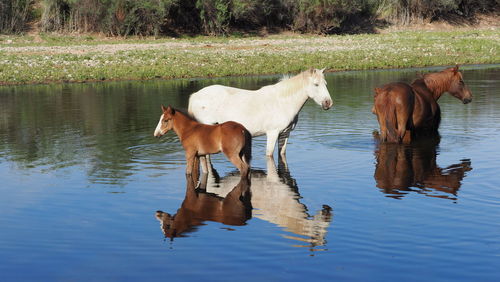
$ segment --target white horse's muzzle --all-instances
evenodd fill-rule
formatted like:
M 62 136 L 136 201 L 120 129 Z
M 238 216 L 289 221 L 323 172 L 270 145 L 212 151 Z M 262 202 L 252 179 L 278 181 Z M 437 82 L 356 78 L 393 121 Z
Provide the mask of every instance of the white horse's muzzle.
M 321 105 L 322 105 L 322 109 L 325 110 L 326 110 L 330 109 L 333 105 L 333 104 L 332 100 L 326 100 L 324 101 L 323 101 Z

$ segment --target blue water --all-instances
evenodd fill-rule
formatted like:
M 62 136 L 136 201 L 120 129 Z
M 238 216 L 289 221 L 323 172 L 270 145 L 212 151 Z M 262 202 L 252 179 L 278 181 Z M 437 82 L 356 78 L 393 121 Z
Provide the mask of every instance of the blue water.
M 500 123 L 500 67 L 495 66 L 464 66 L 464 79 L 474 94 L 473 102 L 466 105 L 447 94 L 439 101 L 443 115 L 439 145 L 387 146 L 375 144 L 371 133 L 378 128 L 375 116 L 371 114 L 374 87 L 393 81 L 410 81 L 419 72 L 435 71 L 441 68 L 330 73 L 326 76 L 335 107 L 326 112 L 311 101 L 302 109 L 296 129 L 292 132 L 287 151 L 287 166 L 275 159 L 274 165 L 265 162 L 265 137 L 254 138 L 250 215 L 235 226 L 205 220 L 198 213 L 197 223 L 174 238 L 166 237 L 155 215 L 157 209 L 170 214 L 181 214 L 187 188 L 184 157 L 181 145 L 173 133 L 156 140 L 152 135 L 161 112 L 160 103 L 186 108 L 189 94 L 205 86 L 216 83 L 251 89 L 278 82 L 278 76 L 214 79 L 0 87 L 0 281 L 295 281 L 307 279 L 314 281 L 498 281 L 500 277 Z M 221 200 L 238 183 L 234 167 L 220 154 L 211 159 L 220 179 L 209 178 L 205 193 L 199 191 L 200 201 Z

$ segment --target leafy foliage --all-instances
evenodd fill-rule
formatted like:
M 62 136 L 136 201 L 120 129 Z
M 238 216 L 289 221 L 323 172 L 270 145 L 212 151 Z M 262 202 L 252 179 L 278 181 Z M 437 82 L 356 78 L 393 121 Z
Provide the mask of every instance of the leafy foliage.
M 40 25 L 43 31 L 98 32 L 110 35 L 154 35 L 174 33 L 179 34 L 195 34 L 222 35 L 239 30 L 257 30 L 262 29 L 291 30 L 308 33 L 322 33 L 326 34 L 337 33 L 344 30 L 343 26 L 352 25 L 363 26 L 377 18 L 398 24 L 407 24 L 415 22 L 425 22 L 441 19 L 457 22 L 472 22 L 476 14 L 490 12 L 499 13 L 500 0 L 0 0 L 0 32 L 7 33 L 21 32 L 29 21 L 36 17 L 36 7 L 41 7 Z
M 34 1 L 32 0 L 0 0 L 0 33 L 18 33 L 24 30 L 26 23 L 32 18 L 33 12 L 32 6 Z

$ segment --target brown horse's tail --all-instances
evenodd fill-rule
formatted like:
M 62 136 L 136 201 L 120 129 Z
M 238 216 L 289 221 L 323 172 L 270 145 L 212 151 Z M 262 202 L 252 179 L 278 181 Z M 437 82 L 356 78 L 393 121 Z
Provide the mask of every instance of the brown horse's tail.
M 386 129 L 386 137 L 388 142 L 398 142 L 397 123 L 396 109 L 394 103 L 391 102 L 389 98 L 389 93 L 386 93 L 386 108 L 384 114 L 385 123 Z

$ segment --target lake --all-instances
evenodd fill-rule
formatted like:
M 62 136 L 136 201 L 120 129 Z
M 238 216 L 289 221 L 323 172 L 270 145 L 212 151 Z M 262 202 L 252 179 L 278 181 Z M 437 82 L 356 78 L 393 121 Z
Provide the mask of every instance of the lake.
M 204 180 L 205 190 L 195 189 L 194 184 L 186 179 L 184 152 L 173 131 L 158 139 L 152 136 L 164 104 L 186 109 L 189 94 L 214 83 L 250 89 L 276 83 L 281 76 L 238 77 L 214 79 L 135 81 L 81 84 L 33 85 L 0 88 L 0 281 L 294 281 L 425 281 L 498 281 L 500 273 L 500 65 L 463 66 L 464 79 L 475 97 L 467 106 L 447 93 L 440 100 L 442 119 L 439 141 L 409 146 L 377 144 L 372 135 L 379 125 L 371 111 L 374 87 L 393 81 L 411 81 L 417 75 L 442 68 L 339 72 L 325 75 L 335 106 L 326 112 L 310 100 L 302 109 L 297 127 L 291 134 L 287 150 L 287 163 L 265 159 L 265 136 L 253 138 L 252 185 L 240 187 L 236 168 L 220 154 L 211 157 L 215 171 Z M 207 211 L 226 201 L 233 210 L 227 220 L 219 220 Z M 187 203 L 194 200 L 206 205 L 206 211 L 189 211 Z M 230 197 L 238 188 L 248 192 L 245 197 Z M 157 219 L 157 210 L 164 218 Z

